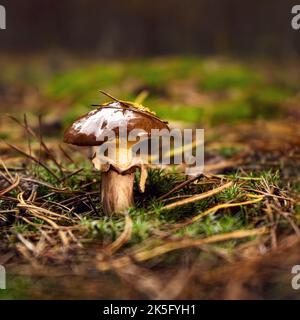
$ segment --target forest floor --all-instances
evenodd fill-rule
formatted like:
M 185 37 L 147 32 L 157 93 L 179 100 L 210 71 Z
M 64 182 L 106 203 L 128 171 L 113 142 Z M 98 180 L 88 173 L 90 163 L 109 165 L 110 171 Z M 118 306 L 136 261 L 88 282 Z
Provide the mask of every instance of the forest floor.
M 81 298 L 85 299 L 134 298 L 159 299 L 258 299 L 299 298 L 299 292 L 291 287 L 293 265 L 300 264 L 300 165 L 300 76 L 296 62 L 277 63 L 261 60 L 249 61 L 220 57 L 199 58 L 189 57 L 170 57 L 121 62 L 81 58 L 59 55 L 55 57 L 2 57 L 0 61 L 0 215 L 0 264 L 6 267 L 8 289 L 0 291 L 0 299 L 18 299 Z M 98 93 L 100 88 L 121 99 L 134 101 L 143 91 L 149 94 L 144 103 L 175 128 L 205 128 L 205 172 L 195 179 L 186 178 L 180 167 L 150 168 L 145 194 L 135 188 L 135 205 L 126 216 L 104 216 L 100 200 L 100 174 L 93 167 L 88 155 L 90 150 L 62 144 L 63 129 L 78 117 L 92 109 L 91 105 L 104 102 L 105 98 Z

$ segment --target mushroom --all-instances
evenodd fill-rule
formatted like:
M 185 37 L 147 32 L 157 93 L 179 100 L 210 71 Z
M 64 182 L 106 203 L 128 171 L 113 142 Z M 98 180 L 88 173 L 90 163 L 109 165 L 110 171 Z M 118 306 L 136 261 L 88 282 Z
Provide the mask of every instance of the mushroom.
M 101 199 L 103 206 L 104 214 L 121 213 L 134 205 L 133 189 L 134 185 L 135 170 L 140 169 L 140 175 L 139 188 L 142 193 L 144 191 L 147 174 L 145 162 L 141 156 L 132 156 L 132 149 L 136 142 L 129 141 L 128 134 L 134 129 L 139 129 L 139 142 L 151 138 L 151 129 L 169 129 L 166 122 L 162 121 L 152 112 L 148 108 L 136 103 L 120 101 L 112 97 L 115 100 L 98 106 L 98 108 L 79 118 L 65 131 L 64 138 L 65 143 L 81 146 L 92 146 L 94 151 L 94 156 L 92 160 L 95 168 L 101 171 Z M 107 147 L 111 143 L 116 147 L 112 149 L 118 157 L 112 159 L 108 156 L 103 157 L 103 147 Z M 110 140 L 107 136 L 107 132 L 113 132 L 114 136 Z M 124 129 L 128 133 L 125 137 L 120 134 Z

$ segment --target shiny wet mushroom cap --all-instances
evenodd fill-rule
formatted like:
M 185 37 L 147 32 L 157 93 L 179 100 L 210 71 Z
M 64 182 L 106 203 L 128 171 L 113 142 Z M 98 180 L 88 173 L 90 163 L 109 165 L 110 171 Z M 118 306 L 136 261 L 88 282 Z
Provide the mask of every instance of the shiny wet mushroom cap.
M 122 158 L 122 161 L 114 161 L 110 159 L 106 165 L 101 164 L 100 156 L 95 151 L 95 157 L 93 160 L 94 166 L 101 171 L 101 198 L 104 212 L 107 214 L 123 212 L 134 205 L 133 192 L 134 177 L 137 167 L 141 171 L 139 187 L 140 191 L 144 191 L 147 175 L 147 171 L 141 159 L 133 158 L 127 155 L 131 153 L 132 142 L 124 148 L 121 142 L 119 133 L 124 127 L 128 134 L 135 129 L 141 130 L 140 138 L 151 138 L 151 130 L 154 129 L 160 130 L 165 129 L 169 130 L 167 123 L 162 121 L 148 109 L 140 105 L 128 102 L 114 101 L 103 105 L 76 120 L 65 132 L 64 139 L 65 143 L 81 146 L 92 146 L 96 149 L 100 147 L 106 141 L 107 131 L 113 131 L 118 155 L 118 159 Z
M 106 132 L 106 130 L 113 130 L 118 138 L 119 128 L 126 127 L 128 132 L 136 128 L 144 130 L 148 134 L 150 135 L 152 129 L 168 129 L 167 124 L 151 113 L 138 108 L 133 104 L 126 103 L 124 106 L 121 102 L 113 102 L 99 107 L 98 109 L 92 111 L 76 120 L 65 132 L 64 139 L 65 143 L 81 146 L 98 146 L 104 143 L 103 136 Z

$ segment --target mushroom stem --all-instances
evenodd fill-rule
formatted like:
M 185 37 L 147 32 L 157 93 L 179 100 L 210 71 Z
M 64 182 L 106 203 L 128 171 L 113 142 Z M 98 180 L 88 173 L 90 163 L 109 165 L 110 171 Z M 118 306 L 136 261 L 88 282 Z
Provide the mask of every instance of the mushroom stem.
M 102 199 L 103 209 L 105 214 L 120 213 L 126 210 L 134 205 L 133 191 L 134 181 L 135 172 L 122 174 L 111 169 L 106 172 L 102 172 L 101 201 Z

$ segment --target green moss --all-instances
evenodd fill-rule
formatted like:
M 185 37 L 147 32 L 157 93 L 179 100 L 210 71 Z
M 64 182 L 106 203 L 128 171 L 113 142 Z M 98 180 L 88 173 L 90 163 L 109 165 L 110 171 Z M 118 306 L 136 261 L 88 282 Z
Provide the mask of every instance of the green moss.
M 30 291 L 32 287 L 32 282 L 30 278 L 28 277 L 13 275 L 8 274 L 7 277 L 7 284 L 6 282 L 7 289 L 5 290 L 0 290 L 0 300 L 18 300 L 29 299 L 30 297 Z
M 208 69 L 205 73 L 200 83 L 200 89 L 210 91 L 224 90 L 236 88 L 240 89 L 244 89 L 252 85 L 261 81 L 261 77 L 254 72 L 243 66 L 236 64 L 225 64 L 219 64 L 214 68 Z
M 99 101 L 99 89 L 104 89 L 117 83 L 122 79 L 124 70 L 123 65 L 113 64 L 96 64 L 80 69 L 78 69 L 56 75 L 48 85 L 46 92 L 49 96 L 58 99 L 72 99 L 74 102 L 88 105 Z
M 223 147 L 217 150 L 218 153 L 225 158 L 230 158 L 242 151 L 243 149 L 242 147 L 230 146 L 225 146 L 227 147 Z
M 189 106 L 176 105 L 162 104 L 154 104 L 153 103 L 152 108 L 157 114 L 161 119 L 165 119 L 181 121 L 185 122 L 194 123 L 200 121 L 203 119 L 204 111 L 202 108 Z
M 227 101 L 216 104 L 210 108 L 205 108 L 204 119 L 212 125 L 216 125 L 224 123 L 237 123 L 243 121 L 248 120 L 252 118 L 252 109 L 250 104 L 244 101 L 240 100 L 241 101 Z

